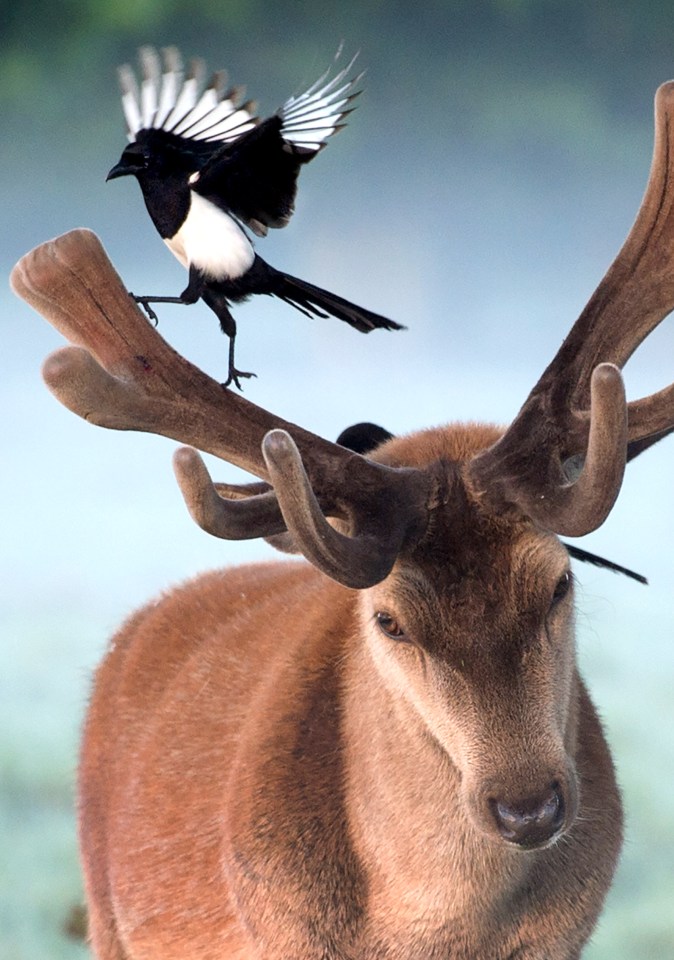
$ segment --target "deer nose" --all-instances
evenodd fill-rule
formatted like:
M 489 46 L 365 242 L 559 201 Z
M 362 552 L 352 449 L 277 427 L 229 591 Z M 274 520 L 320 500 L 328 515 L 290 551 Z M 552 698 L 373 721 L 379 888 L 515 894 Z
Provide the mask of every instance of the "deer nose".
M 501 836 L 506 840 L 525 848 L 533 848 L 541 846 L 550 840 L 562 827 L 565 817 L 565 807 L 564 798 L 559 784 L 555 781 L 543 795 L 525 798 L 513 803 L 494 799 L 490 801 L 492 813 Z

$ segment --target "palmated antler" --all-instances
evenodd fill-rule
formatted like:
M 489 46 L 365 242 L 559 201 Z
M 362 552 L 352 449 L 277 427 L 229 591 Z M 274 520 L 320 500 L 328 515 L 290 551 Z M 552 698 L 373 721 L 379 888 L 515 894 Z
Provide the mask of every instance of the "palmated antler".
M 674 307 L 674 81 L 660 86 L 655 99 L 655 138 L 652 168 L 639 214 L 618 256 L 506 433 L 494 446 L 473 461 L 470 472 L 474 485 L 489 497 L 515 504 L 547 528 L 569 536 L 581 536 L 597 528 L 606 518 L 619 492 L 626 461 L 674 429 L 674 384 L 650 396 L 625 404 L 620 370 L 641 342 Z
M 329 576 L 350 587 L 367 587 L 387 576 L 401 548 L 424 534 L 433 480 L 423 471 L 380 465 L 283 420 L 230 392 L 175 352 L 146 320 L 129 295 L 94 233 L 78 229 L 30 251 L 16 266 L 11 276 L 14 290 L 41 313 L 75 345 L 50 355 L 42 369 L 46 383 L 59 400 L 74 412 L 93 423 L 115 429 L 152 432 L 191 444 L 245 469 L 273 485 L 273 492 L 265 486 L 222 487 L 220 496 L 196 450 L 178 450 L 175 466 L 181 488 L 194 519 L 208 531 L 225 538 L 277 537 L 289 529 L 296 546 Z M 338 533 L 325 517 L 341 518 L 350 534 Z

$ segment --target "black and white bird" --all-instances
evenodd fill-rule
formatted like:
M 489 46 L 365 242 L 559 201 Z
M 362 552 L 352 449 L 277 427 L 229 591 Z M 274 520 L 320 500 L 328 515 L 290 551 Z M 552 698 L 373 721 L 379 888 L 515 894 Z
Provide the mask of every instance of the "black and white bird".
M 269 228 L 285 227 L 293 212 L 299 171 L 344 124 L 362 75 L 350 76 L 354 61 L 330 78 L 330 69 L 303 94 L 290 97 L 276 113 L 260 122 L 252 102 L 241 103 L 241 89 L 227 87 L 225 72 L 216 73 L 204 87 L 204 64 L 196 59 L 185 74 L 176 48 L 163 50 L 163 61 L 152 47 L 140 49 L 140 83 L 129 65 L 119 68 L 122 100 L 130 142 L 106 179 L 134 174 L 140 184 L 146 207 L 161 237 L 189 273 L 189 284 L 179 296 L 132 296 L 156 319 L 151 303 L 194 303 L 200 298 L 217 314 L 222 330 L 230 339 L 227 385 L 251 374 L 237 370 L 234 364 L 235 321 L 228 307 L 255 294 L 275 295 L 310 316 L 335 317 L 366 333 L 376 328 L 402 329 L 401 325 L 313 285 L 274 269 L 256 254 L 250 235 L 265 236 Z

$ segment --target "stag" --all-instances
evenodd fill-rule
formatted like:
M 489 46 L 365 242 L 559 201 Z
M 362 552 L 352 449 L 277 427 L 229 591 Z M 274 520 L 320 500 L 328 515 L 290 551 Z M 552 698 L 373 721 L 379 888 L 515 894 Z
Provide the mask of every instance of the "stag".
M 80 836 L 93 946 L 99 960 L 158 958 L 306 960 L 571 960 L 579 957 L 596 921 L 613 875 L 621 844 L 621 804 L 609 751 L 574 653 L 573 580 L 560 535 L 582 536 L 604 522 L 618 494 L 626 461 L 674 429 L 674 386 L 626 404 L 620 369 L 643 339 L 674 306 L 674 86 L 671 82 L 657 92 L 654 162 L 640 213 L 619 255 L 509 428 L 456 424 L 386 441 L 365 455 L 326 441 L 224 390 L 171 349 L 141 315 L 93 234 L 77 230 L 30 252 L 14 269 L 14 288 L 73 342 L 45 362 L 45 381 L 65 406 L 99 426 L 156 432 L 193 445 L 176 451 L 175 469 L 189 509 L 201 527 L 222 538 L 266 537 L 310 561 L 281 561 L 203 575 L 136 613 L 115 637 L 97 673 L 83 739 L 79 777 Z M 260 480 L 241 486 L 214 484 L 195 447 L 242 467 Z

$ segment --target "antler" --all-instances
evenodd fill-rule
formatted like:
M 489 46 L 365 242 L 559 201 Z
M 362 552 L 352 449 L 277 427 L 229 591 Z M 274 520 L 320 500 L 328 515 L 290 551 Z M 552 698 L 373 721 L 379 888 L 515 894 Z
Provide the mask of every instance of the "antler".
M 384 578 L 401 550 L 412 547 L 426 532 L 430 512 L 438 503 L 434 470 L 386 467 L 292 425 L 226 390 L 171 349 L 143 318 L 92 232 L 77 230 L 35 249 L 20 261 L 12 274 L 13 287 L 76 345 L 57 352 L 45 362 L 44 379 L 61 402 L 86 419 L 103 426 L 154 432 L 193 444 L 262 478 L 264 485 L 214 487 L 196 450 L 178 450 L 174 466 L 193 518 L 208 531 L 225 538 L 271 537 L 283 547 L 297 546 L 318 568 L 348 587 L 367 587 Z M 514 504 L 548 530 L 573 537 L 588 533 L 603 522 L 618 495 L 626 460 L 674 429 L 674 385 L 626 405 L 620 369 L 639 344 L 674 306 L 674 83 L 668 83 L 656 94 L 656 136 L 651 174 L 638 217 L 618 257 L 502 439 L 467 464 L 466 479 L 490 504 Z M 334 528 L 325 517 L 337 518 L 347 526 L 348 536 Z
M 503 438 L 471 464 L 471 477 L 478 488 L 518 506 L 549 529 L 570 536 L 580 536 L 598 527 L 606 518 L 620 489 L 625 461 L 674 429 L 674 384 L 650 396 L 625 405 L 620 367 L 674 306 L 674 81 L 661 86 L 655 96 L 655 142 L 650 176 L 638 216 L 618 256 Z
M 222 488 L 227 500 L 218 494 L 199 455 L 193 450 L 178 450 L 174 466 L 192 517 L 206 530 L 224 538 L 275 537 L 289 529 L 298 548 L 329 576 L 350 587 L 367 587 L 387 576 L 401 548 L 424 533 L 432 482 L 424 471 L 379 465 L 269 413 L 224 388 L 173 350 L 146 320 L 126 290 L 94 233 L 77 229 L 31 251 L 15 266 L 11 279 L 14 290 L 41 313 L 76 346 L 63 348 L 46 359 L 42 374 L 51 391 L 68 408 L 90 422 L 114 429 L 152 432 L 195 445 L 272 483 L 275 493 L 262 486 Z M 326 515 L 344 520 L 350 535 L 341 534 L 326 521 Z

